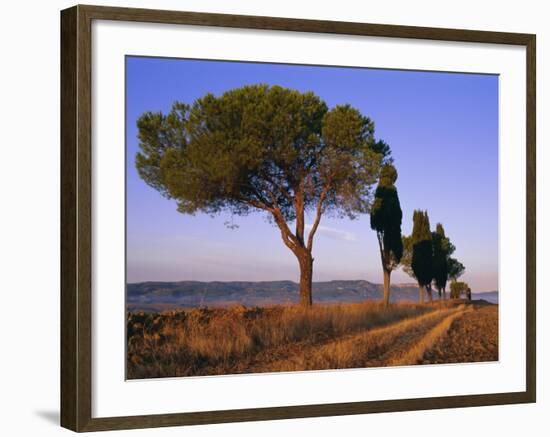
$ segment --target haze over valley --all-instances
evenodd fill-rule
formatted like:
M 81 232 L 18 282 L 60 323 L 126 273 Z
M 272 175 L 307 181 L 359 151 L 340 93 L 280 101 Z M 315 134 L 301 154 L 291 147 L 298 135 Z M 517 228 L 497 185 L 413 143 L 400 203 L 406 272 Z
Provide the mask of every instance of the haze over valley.
M 192 281 L 162 282 L 152 281 L 151 282 L 131 283 L 127 285 L 127 307 L 129 311 L 160 311 L 181 308 L 208 306 L 228 306 L 232 305 L 261 306 L 296 303 L 299 301 L 299 285 L 292 281 L 263 281 L 259 282 L 241 281 L 233 281 L 229 282 L 215 281 L 210 282 Z M 319 303 L 348 303 L 382 299 L 383 289 L 382 285 L 363 280 L 336 280 L 334 281 L 313 282 L 313 301 Z M 403 283 L 391 285 L 391 302 L 408 301 L 417 301 L 419 293 L 418 285 L 410 283 Z M 491 303 L 498 303 L 498 291 L 493 291 L 472 293 L 472 299 L 477 300 L 482 299 Z M 437 292 L 433 298 L 437 299 Z

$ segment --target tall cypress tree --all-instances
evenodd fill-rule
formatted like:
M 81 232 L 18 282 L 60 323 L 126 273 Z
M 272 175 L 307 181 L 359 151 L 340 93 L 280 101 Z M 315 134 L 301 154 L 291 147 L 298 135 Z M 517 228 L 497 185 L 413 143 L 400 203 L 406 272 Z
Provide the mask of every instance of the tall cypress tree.
M 402 212 L 395 183 L 397 179 L 397 172 L 395 168 L 392 164 L 387 164 L 382 167 L 378 184 L 370 216 L 370 221 L 371 229 L 375 230 L 377 235 L 384 278 L 384 294 L 383 299 L 385 307 L 389 304 L 390 296 L 390 284 L 391 272 L 399 265 L 403 252 L 403 245 L 401 233 L 402 216 Z
M 429 217 L 427 211 L 415 210 L 413 216 L 413 231 L 411 237 L 412 252 L 411 267 L 418 282 L 420 295 L 420 302 L 424 303 L 424 288 L 428 294 L 430 302 L 432 301 L 431 286 L 433 278 L 433 258 L 432 235 L 430 229 Z
M 433 251 L 433 272 L 435 285 L 438 291 L 439 299 L 446 297 L 445 292 L 447 281 L 449 277 L 450 260 L 450 255 L 454 252 L 455 248 L 446 235 L 443 227 L 441 223 L 437 223 L 435 232 L 432 233 Z

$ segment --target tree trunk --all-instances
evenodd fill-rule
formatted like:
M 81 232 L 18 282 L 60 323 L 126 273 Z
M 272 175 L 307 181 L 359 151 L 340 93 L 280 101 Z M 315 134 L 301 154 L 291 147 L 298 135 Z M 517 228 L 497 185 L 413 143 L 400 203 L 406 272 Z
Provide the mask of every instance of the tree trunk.
M 430 303 L 434 302 L 433 301 L 432 290 L 431 284 L 429 284 L 426 286 L 426 290 L 428 294 L 428 298 Z
M 441 287 L 437 287 L 438 291 L 438 299 L 441 300 L 442 298 L 442 289 Z
M 385 307 L 389 306 L 390 300 L 390 281 L 391 271 L 386 269 L 384 269 L 384 282 L 383 299 L 384 305 Z
M 313 259 L 311 255 L 306 251 L 298 257 L 299 264 L 300 268 L 300 304 L 305 307 L 309 307 L 312 306 L 312 281 Z
M 446 287 L 443 287 L 442 289 L 443 299 L 445 300 L 447 299 L 446 292 Z
M 419 284 L 419 289 L 420 303 L 423 304 L 424 304 L 425 300 L 424 299 L 425 291 L 424 286 L 420 285 Z

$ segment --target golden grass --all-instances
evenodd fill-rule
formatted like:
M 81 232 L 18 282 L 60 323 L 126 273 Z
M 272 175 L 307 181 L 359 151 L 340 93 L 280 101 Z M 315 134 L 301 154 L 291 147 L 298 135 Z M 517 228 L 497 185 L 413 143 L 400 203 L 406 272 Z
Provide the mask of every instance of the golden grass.
M 362 303 L 327 305 L 315 305 L 308 310 L 294 305 L 257 308 L 238 307 L 209 309 L 204 308 L 155 314 L 129 313 L 127 320 L 127 375 L 129 379 L 175 376 L 206 375 L 317 369 L 327 369 L 395 365 L 416 361 L 444 334 L 455 317 L 464 312 L 464 306 L 449 301 L 426 305 L 411 303 L 392 304 L 386 309 L 381 303 L 369 301 Z

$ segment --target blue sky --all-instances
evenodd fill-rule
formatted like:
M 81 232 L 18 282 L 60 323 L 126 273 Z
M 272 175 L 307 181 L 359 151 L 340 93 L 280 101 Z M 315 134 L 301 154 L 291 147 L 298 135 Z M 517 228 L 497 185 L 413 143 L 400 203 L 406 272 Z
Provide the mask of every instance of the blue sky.
M 475 291 L 496 290 L 498 282 L 498 76 L 489 75 L 231 62 L 128 57 L 126 61 L 127 137 L 127 278 L 129 282 L 152 280 L 298 280 L 298 266 L 294 255 L 283 245 L 278 231 L 261 212 L 244 217 L 195 215 L 191 216 L 178 213 L 174 202 L 164 198 L 140 179 L 133 164 L 138 148 L 136 120 L 146 110 L 167 112 L 175 99 L 191 103 L 208 92 L 218 95 L 227 90 L 249 84 L 262 83 L 315 92 L 331 107 L 347 102 L 375 121 L 375 136 L 390 144 L 399 176 L 397 185 L 403 213 L 403 233 L 411 233 L 413 209 L 428 209 L 432 228 L 440 221 L 457 248 L 455 255 L 466 267 L 464 278 Z M 355 220 L 323 218 L 314 244 L 314 280 L 359 279 L 382 283 L 382 273 L 375 234 L 370 228 L 368 215 Z M 392 276 L 392 282 L 414 282 L 405 273 L 396 270 Z M 227 223 L 238 225 L 237 229 L 228 229 Z

